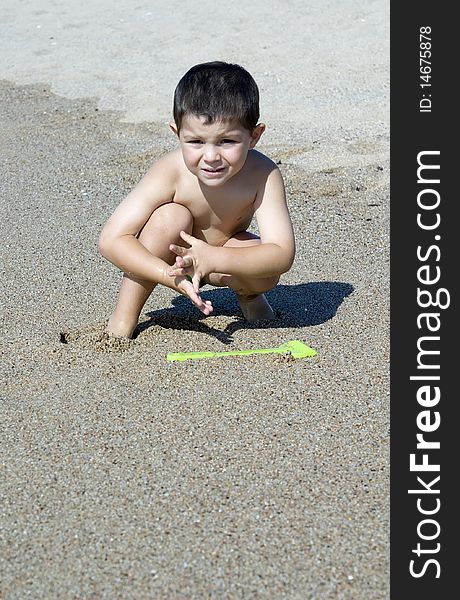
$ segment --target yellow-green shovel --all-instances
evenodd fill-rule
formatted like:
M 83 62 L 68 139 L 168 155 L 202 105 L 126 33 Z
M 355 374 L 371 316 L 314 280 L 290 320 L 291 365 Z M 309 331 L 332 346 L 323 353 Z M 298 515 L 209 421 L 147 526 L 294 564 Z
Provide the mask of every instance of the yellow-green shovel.
M 301 341 L 297 340 L 293 340 L 287 342 L 276 348 L 258 349 L 233 351 L 211 352 L 198 352 L 176 353 L 167 353 L 167 361 L 182 361 L 194 359 L 211 358 L 225 356 L 243 356 L 257 354 L 267 354 L 271 353 L 284 354 L 289 354 L 295 358 L 303 358 L 315 356 L 318 353 Z

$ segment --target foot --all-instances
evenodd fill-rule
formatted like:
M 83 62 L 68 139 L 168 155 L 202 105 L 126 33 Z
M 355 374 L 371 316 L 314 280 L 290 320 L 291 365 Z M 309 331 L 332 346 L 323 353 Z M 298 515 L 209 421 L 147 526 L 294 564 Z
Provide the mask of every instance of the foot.
M 131 339 L 133 335 L 137 322 L 135 323 L 125 321 L 118 319 L 113 315 L 112 315 L 109 320 L 107 325 L 106 332 L 110 335 L 118 338 Z
M 264 294 L 256 294 L 258 295 L 245 296 L 237 295 L 237 297 L 240 307 L 245 318 L 248 322 L 253 322 L 259 320 L 275 319 L 275 315 Z

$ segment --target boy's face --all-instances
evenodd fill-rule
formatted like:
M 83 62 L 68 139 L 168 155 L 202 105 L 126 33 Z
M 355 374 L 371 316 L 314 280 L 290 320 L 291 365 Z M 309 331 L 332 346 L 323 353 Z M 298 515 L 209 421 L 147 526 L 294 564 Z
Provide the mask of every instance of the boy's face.
M 265 128 L 265 124 L 259 124 L 252 133 L 235 121 L 220 121 L 209 124 L 205 124 L 205 118 L 192 115 L 188 115 L 183 118 L 179 135 L 178 135 L 185 164 L 189 170 L 205 185 L 213 187 L 221 186 L 242 169 L 248 153 L 257 143 Z M 176 126 L 172 122 L 170 126 L 177 136 Z

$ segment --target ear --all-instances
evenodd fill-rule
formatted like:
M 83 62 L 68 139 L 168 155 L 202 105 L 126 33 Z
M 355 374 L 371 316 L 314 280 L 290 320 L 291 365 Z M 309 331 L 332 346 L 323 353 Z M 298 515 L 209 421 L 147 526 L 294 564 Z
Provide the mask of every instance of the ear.
M 254 129 L 251 134 L 251 138 L 250 147 L 251 149 L 255 147 L 263 133 L 264 133 L 266 127 L 264 123 L 259 123 Z
M 170 122 L 169 125 L 169 127 L 174 134 L 178 137 L 179 137 L 179 133 L 176 124 L 174 122 Z

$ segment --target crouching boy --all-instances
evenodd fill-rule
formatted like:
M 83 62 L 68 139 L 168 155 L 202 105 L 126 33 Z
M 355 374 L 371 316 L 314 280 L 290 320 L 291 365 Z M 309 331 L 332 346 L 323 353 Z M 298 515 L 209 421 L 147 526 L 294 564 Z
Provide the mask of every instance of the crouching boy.
M 196 307 L 207 316 L 213 312 L 211 302 L 201 299 L 200 285 L 227 286 L 235 291 L 244 317 L 249 321 L 274 318 L 273 312 L 263 293 L 276 286 L 281 274 L 290 269 L 295 253 L 293 230 L 286 203 L 283 179 L 275 163 L 254 149 L 266 126 L 259 122 L 259 97 L 257 85 L 251 75 L 241 66 L 222 62 L 211 62 L 194 66 L 180 79 L 174 94 L 174 122 L 169 125 L 179 141 L 179 148 L 158 160 L 116 209 L 101 232 L 99 246 L 101 254 L 124 272 L 116 307 L 108 322 L 108 334 L 131 338 L 145 302 L 157 284 L 166 286 L 188 297 Z M 254 215 L 257 221 L 260 237 L 246 231 Z

